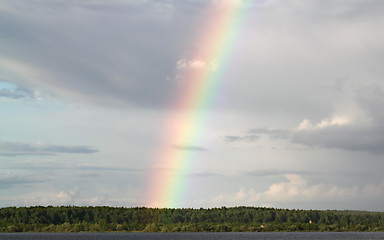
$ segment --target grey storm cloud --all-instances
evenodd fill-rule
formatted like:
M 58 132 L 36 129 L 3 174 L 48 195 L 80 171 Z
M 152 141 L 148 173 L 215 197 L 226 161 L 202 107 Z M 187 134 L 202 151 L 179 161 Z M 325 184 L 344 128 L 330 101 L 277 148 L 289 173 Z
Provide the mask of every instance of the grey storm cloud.
M 233 142 L 244 141 L 249 142 L 253 142 L 260 138 L 259 136 L 255 135 L 247 135 L 243 136 L 225 136 L 223 137 L 225 142 L 229 143 Z
M 92 147 L 86 146 L 73 146 L 55 145 L 43 143 L 32 143 L 14 142 L 0 141 L 0 155 L 5 156 L 12 156 L 35 155 L 52 155 L 60 153 L 83 154 L 89 154 L 98 152 L 100 151 Z
M 271 139 L 280 139 L 289 141 L 291 143 L 313 148 L 317 148 L 340 149 L 350 151 L 357 151 L 368 152 L 374 154 L 384 154 L 384 128 L 375 126 L 364 127 L 354 126 L 328 126 L 330 127 L 306 130 L 288 130 L 284 129 L 269 131 L 262 130 L 263 134 Z M 246 141 L 246 139 L 249 135 L 239 136 L 232 136 L 239 141 Z M 260 131 L 250 130 L 251 131 L 261 133 Z M 276 134 L 277 131 L 280 134 Z
M 263 135 L 267 135 L 272 138 L 288 138 L 291 134 L 291 132 L 287 130 L 279 129 L 259 128 L 248 130 L 246 134 L 242 135 L 231 135 L 225 136 L 224 135 L 223 140 L 228 143 L 239 142 L 254 142 L 262 137 L 260 136 Z
M 349 110 L 351 116 L 348 117 L 344 120 L 330 117 L 317 121 L 304 120 L 308 126 L 296 127 L 292 129 L 264 128 L 258 128 L 252 129 L 242 135 L 225 137 L 226 142 L 247 141 L 250 136 L 266 136 L 273 140 L 285 140 L 293 144 L 297 144 L 311 148 L 316 148 L 339 149 L 350 151 L 360 151 L 375 154 L 384 154 L 384 86 L 378 83 L 374 84 L 368 84 L 359 86 L 359 88 L 353 90 L 349 101 L 354 110 Z M 341 112 L 345 109 L 341 108 Z
M 384 120 L 384 85 L 381 83 L 375 83 L 369 85 L 360 87 L 355 93 L 355 100 L 358 105 L 370 118 L 376 126 L 383 126 Z
M 46 181 L 45 180 L 38 178 L 34 177 L 22 176 L 13 176 L 15 175 L 10 176 L 4 175 L 0 175 L 0 189 L 10 188 L 11 187 L 17 185 L 22 185 L 38 183 Z
M 244 173 L 246 174 L 253 177 L 261 177 L 272 176 L 290 174 L 301 174 L 299 175 L 305 174 L 312 175 L 313 173 L 314 172 L 308 173 L 306 173 L 302 171 L 292 171 L 288 170 L 270 169 L 265 169 L 263 170 L 248 171 Z
M 313 130 L 299 131 L 291 131 L 291 140 L 293 143 L 297 143 L 312 147 L 319 147 L 341 149 L 352 151 L 360 151 L 369 152 L 375 154 L 384 154 L 384 101 L 384 86 L 381 84 L 369 84 L 354 91 L 353 98 L 354 103 L 361 113 L 357 116 L 353 116 L 350 124 L 334 125 L 322 128 L 318 128 Z
M 0 90 L 0 97 L 10 98 L 15 99 L 34 99 L 35 97 L 35 95 L 33 91 L 26 88 L 18 87 L 14 89 L 5 88 L 1 89 Z
M 337 126 L 334 127 L 330 127 L 325 129 L 321 129 L 313 131 L 304 131 L 294 132 L 291 139 L 292 143 L 300 144 L 305 146 L 312 147 L 316 147 L 334 149 L 341 149 L 351 151 L 358 151 L 369 152 L 375 154 L 384 154 L 384 139 L 383 135 L 384 133 L 383 129 L 380 129 L 379 132 L 374 128 L 363 129 L 349 127 Z
M 177 145 L 173 146 L 173 147 L 178 150 L 191 151 L 207 151 L 208 149 L 202 147 L 189 145 Z
M 201 19 L 210 1 L 199 0 L 171 1 L 166 0 L 130 1 L 81 1 L 9 1 L 0 8 L 0 27 L 3 36 L 0 40 L 1 59 L 0 68 L 4 68 L 3 79 L 21 86 L 25 85 L 50 90 L 56 95 L 72 101 L 106 105 L 130 105 L 155 108 L 167 106 L 177 93 L 177 83 L 166 79 L 174 73 L 178 60 L 190 57 L 190 53 L 196 51 L 197 30 L 192 26 L 204 24 Z M 380 42 L 381 36 L 372 36 L 364 31 L 376 26 L 369 25 L 365 28 L 355 28 L 362 23 L 379 22 L 384 4 L 380 1 L 314 1 L 299 3 L 295 1 L 254 1 L 256 15 L 251 13 L 244 30 L 248 32 L 239 37 L 236 48 L 243 55 L 241 59 L 230 60 L 231 70 L 224 78 L 237 78 L 243 81 L 228 81 L 224 79 L 222 89 L 226 89 L 225 107 L 247 110 L 254 108 L 254 103 L 258 102 L 258 111 L 300 113 L 316 115 L 333 109 L 330 103 L 337 94 L 321 91 L 325 76 L 330 80 L 350 74 L 349 59 L 355 59 L 364 72 L 372 59 L 381 57 L 359 53 L 361 46 L 351 46 L 343 41 L 359 36 L 356 42 L 368 42 L 370 52 L 378 53 L 376 41 Z M 336 69 L 328 64 L 328 58 L 343 62 Z M 358 31 L 337 31 L 344 28 Z M 346 56 L 344 51 L 350 52 L 353 48 L 352 54 Z
M 256 129 L 252 129 L 247 132 L 250 134 L 268 134 L 270 137 L 275 138 L 285 138 L 289 137 L 290 133 L 289 131 L 281 129 L 276 129 L 262 128 L 258 128 Z
M 135 105 L 146 107 L 161 106 L 168 102 L 177 84 L 167 80 L 184 50 L 192 33 L 191 27 L 199 17 L 199 13 L 205 4 L 192 1 L 174 2 L 149 0 L 151 1 L 110 1 L 106 2 L 72 1 L 21 1 L 5 3 L 0 9 L 0 27 L 1 31 L 0 46 L 1 53 L 0 68 L 6 69 L 2 77 L 6 81 L 15 83 L 20 86 L 25 85 L 32 86 L 38 89 L 43 87 L 66 99 L 98 104 Z M 2 92 L 2 94 L 17 97 L 17 93 Z

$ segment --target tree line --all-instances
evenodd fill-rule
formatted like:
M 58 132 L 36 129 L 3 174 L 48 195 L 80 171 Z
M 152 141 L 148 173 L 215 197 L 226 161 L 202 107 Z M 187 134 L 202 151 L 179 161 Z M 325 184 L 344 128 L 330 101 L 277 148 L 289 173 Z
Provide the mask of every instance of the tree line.
M 0 232 L 108 232 L 112 231 L 143 232 L 247 232 L 270 231 L 384 231 L 384 212 L 345 211 L 327 210 L 309 210 L 279 209 L 259 207 L 226 207 L 206 209 L 202 208 L 198 209 L 187 208 L 179 209 L 165 208 L 161 209 L 141 207 L 133 208 L 121 208 L 101 206 L 97 207 L 84 207 L 68 206 L 52 207 L 36 206 L 32 207 L 14 207 L 0 208 Z

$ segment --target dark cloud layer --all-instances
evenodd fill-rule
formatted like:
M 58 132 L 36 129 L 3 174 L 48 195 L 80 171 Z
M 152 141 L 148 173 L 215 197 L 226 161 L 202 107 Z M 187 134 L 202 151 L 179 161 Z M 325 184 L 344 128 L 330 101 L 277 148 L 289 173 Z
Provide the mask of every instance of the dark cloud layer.
M 246 174 L 253 177 L 258 177 L 275 176 L 289 174 L 303 174 L 306 172 L 295 170 L 297 171 L 289 170 L 285 170 L 269 169 L 269 170 L 264 169 L 262 170 L 248 171 L 244 173 Z M 307 172 L 306 174 L 308 174 Z M 311 174 L 313 174 L 312 172 Z
M 189 57 L 197 49 L 195 45 L 200 37 L 194 25 L 204 24 L 201 20 L 210 1 L 162 1 L 151 0 L 147 1 L 116 1 L 100 2 L 78 1 L 10 1 L 0 11 L 0 24 L 4 37 L 0 38 L 0 49 L 4 58 L 0 65 L 11 71 L 3 77 L 8 81 L 37 88 L 45 88 L 68 100 L 96 104 L 120 106 L 133 105 L 141 107 L 162 108 L 168 105 L 178 91 L 177 84 L 166 79 L 174 72 L 178 60 Z M 306 112 L 310 115 L 315 115 L 332 108 L 330 101 L 335 100 L 335 94 L 318 90 L 324 81 L 332 81 L 336 78 L 351 74 L 350 69 L 343 65 L 336 70 L 323 62 L 330 58 L 338 60 L 360 58 L 362 70 L 366 69 L 366 58 L 381 58 L 359 52 L 360 45 L 354 47 L 352 58 L 348 58 L 343 51 L 351 51 L 351 46 L 337 46 L 353 36 L 359 36 L 358 41 L 366 43 L 371 52 L 378 52 L 374 40 L 382 36 L 372 36 L 362 32 L 334 32 L 343 29 L 359 29 L 358 25 L 377 19 L 384 7 L 382 1 L 359 2 L 337 2 L 316 0 L 299 4 L 294 1 L 258 1 L 254 5 L 257 15 L 250 18 L 246 30 L 250 31 L 238 40 L 236 47 L 239 52 L 247 52 L 232 65 L 234 71 L 228 74 L 229 79 L 242 79 L 242 81 L 223 80 L 224 89 L 228 89 L 225 105 L 229 107 L 252 109 L 257 101 L 258 111 L 277 112 Z M 323 97 L 328 101 L 319 100 Z M 256 41 L 253 45 L 247 43 Z
M 297 144 L 308 147 L 315 148 L 340 149 L 350 151 L 357 151 L 368 152 L 374 154 L 384 154 L 384 128 L 373 126 L 364 127 L 352 126 L 330 126 L 322 128 L 296 130 L 288 130 L 284 129 L 267 131 L 268 130 L 257 131 L 259 130 L 249 130 L 253 132 L 267 136 L 271 139 L 280 139 L 288 141 L 293 144 Z M 248 141 L 247 139 L 250 135 L 246 134 L 247 135 L 232 136 L 238 141 Z M 228 142 L 235 142 L 233 141 L 225 141 Z
M 204 4 L 193 1 L 176 2 L 171 4 L 166 1 L 123 1 L 99 2 L 79 1 L 16 1 L 7 3 L 5 8 L 0 8 L 0 25 L 4 37 L 0 38 L 0 49 L 4 58 L 0 66 L 9 71 L 3 77 L 6 81 L 30 85 L 38 89 L 44 87 L 69 100 L 108 105 L 133 105 L 150 107 L 161 106 L 167 103 L 175 90 L 176 84 L 166 80 L 172 72 L 179 57 L 183 55 L 189 37 L 192 33 L 191 26 L 198 18 Z M 18 95 L 4 92 L 3 95 Z M 18 73 L 11 70 L 18 68 Z
M 225 142 L 229 142 L 228 143 L 241 141 L 252 142 L 257 141 L 255 140 L 259 139 L 259 136 L 255 135 L 246 135 L 244 136 L 225 136 L 223 137 Z
M 266 134 L 273 138 L 285 138 L 289 136 L 290 134 L 290 132 L 286 130 L 281 129 L 277 129 L 261 128 L 255 128 L 257 129 L 252 129 L 247 132 L 250 134 Z
M 15 99 L 26 99 L 26 100 L 35 98 L 35 95 L 33 91 L 29 89 L 20 87 L 16 87 L 18 88 L 12 89 L 6 88 L 0 89 L 0 97 L 10 98 Z
M 98 152 L 100 151 L 92 147 L 86 146 L 71 146 L 55 145 L 43 143 L 39 143 L 33 144 L 31 143 L 13 142 L 0 141 L 0 155 L 7 156 L 12 156 L 35 155 L 52 155 L 60 153 L 83 154 L 89 154 Z
M 33 177 L 19 176 L 6 176 L 8 175 L 2 176 L 0 174 L 0 190 L 8 188 L 13 187 L 16 185 L 24 185 L 40 183 L 45 181 L 47 180 L 43 180 L 40 178 Z
M 297 144 L 311 148 L 339 149 L 349 151 L 357 151 L 366 152 L 374 154 L 384 154 L 384 86 L 382 83 L 374 83 L 362 84 L 349 90 L 340 90 L 342 94 L 346 95 L 347 103 L 336 109 L 328 116 L 324 116 L 318 120 L 303 119 L 290 129 L 268 128 L 258 128 L 252 129 L 241 135 L 228 136 L 224 137 L 226 142 L 231 142 L 240 141 L 247 142 L 251 137 L 267 136 L 272 140 L 284 140 L 293 144 Z

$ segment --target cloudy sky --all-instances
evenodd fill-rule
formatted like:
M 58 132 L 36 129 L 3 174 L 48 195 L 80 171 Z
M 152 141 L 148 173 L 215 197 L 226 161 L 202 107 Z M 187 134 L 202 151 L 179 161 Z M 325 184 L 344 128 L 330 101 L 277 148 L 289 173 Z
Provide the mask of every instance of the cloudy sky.
M 149 206 L 148 191 L 156 184 L 151 177 L 163 171 L 186 180 L 184 194 L 174 207 L 266 206 L 282 208 L 317 209 L 352 209 L 384 211 L 384 67 L 384 1 L 378 0 L 248 0 L 246 15 L 238 29 L 225 64 L 214 66 L 223 71 L 214 94 L 215 99 L 207 110 L 207 119 L 200 128 L 203 136 L 197 143 L 175 142 L 167 146 L 170 151 L 192 153 L 194 157 L 188 168 L 158 165 L 155 155 L 162 143 L 161 128 L 178 109 L 172 108 L 184 77 L 179 74 L 181 65 L 194 66 L 189 57 L 200 47 L 198 39 L 205 25 L 215 20 L 208 14 L 210 8 L 243 0 L 27 0 L 0 1 L 0 206 L 69 205 Z M 188 112 L 196 109 L 181 109 Z

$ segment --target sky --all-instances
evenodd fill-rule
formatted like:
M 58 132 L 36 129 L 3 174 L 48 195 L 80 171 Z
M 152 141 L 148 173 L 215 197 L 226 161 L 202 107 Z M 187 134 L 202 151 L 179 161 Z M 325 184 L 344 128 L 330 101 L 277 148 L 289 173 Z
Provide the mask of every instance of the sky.
M 384 2 L 379 0 L 110 0 L 0 0 L 0 207 L 44 205 L 183 207 L 190 208 L 232 206 L 249 206 L 300 209 L 348 209 L 374 211 L 384 211 L 384 70 Z M 194 79 L 187 77 L 202 70 L 218 73 L 216 85 L 209 90 L 210 101 L 204 100 L 201 105 L 179 104 Z M 231 18 L 238 24 L 221 27 L 215 25 L 219 12 L 227 6 L 246 9 Z M 188 134 L 177 138 L 172 137 L 180 124 L 198 136 L 191 141 Z M 164 150 L 173 156 L 183 156 L 174 159 L 177 165 L 158 160 Z M 180 114 L 203 116 L 199 122 L 178 120 Z M 160 201 L 152 192 L 172 192 L 165 201 Z M 227 46 L 215 53 L 212 49 L 224 42 L 230 34 L 231 40 Z M 211 45 L 205 45 L 202 39 L 212 35 L 218 36 Z M 205 47 L 212 56 L 195 55 Z M 164 178 L 179 185 L 178 190 L 171 184 L 161 184 Z M 197 91 L 194 96 L 197 102 L 203 98 Z M 225 31 L 223 35 L 215 34 L 216 29 Z M 217 58 L 225 50 L 225 57 Z

